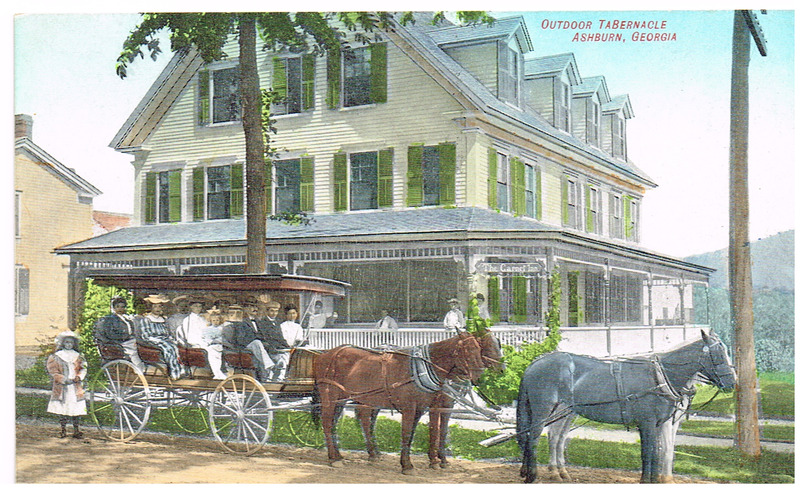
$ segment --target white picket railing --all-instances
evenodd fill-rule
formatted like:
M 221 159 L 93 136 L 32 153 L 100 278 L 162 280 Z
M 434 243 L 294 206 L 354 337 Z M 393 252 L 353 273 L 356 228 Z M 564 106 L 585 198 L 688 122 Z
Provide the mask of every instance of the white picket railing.
M 432 343 L 454 336 L 454 332 L 447 332 L 441 328 L 401 328 L 395 332 L 379 332 L 372 328 L 329 328 L 324 329 L 310 330 L 308 339 L 310 348 L 328 349 L 343 345 L 351 345 L 368 348 L 390 345 L 405 347 Z M 513 327 L 492 327 L 491 331 L 501 344 L 518 346 L 523 343 L 531 341 L 537 341 L 544 338 L 545 332 L 541 327 L 515 326 Z

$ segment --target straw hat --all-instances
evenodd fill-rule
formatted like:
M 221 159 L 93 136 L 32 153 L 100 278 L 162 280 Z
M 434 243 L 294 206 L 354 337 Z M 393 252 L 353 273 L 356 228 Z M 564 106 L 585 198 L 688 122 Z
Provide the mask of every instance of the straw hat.
M 172 301 L 168 297 L 162 294 L 153 294 L 143 299 L 143 300 L 152 304 L 170 303 Z
M 267 309 L 280 309 L 280 303 L 279 303 L 275 301 L 271 301 L 266 304 Z
M 449 299 L 448 303 L 453 304 L 460 304 L 460 301 L 456 298 L 452 298 L 450 299 Z
M 55 345 L 57 350 L 61 349 L 63 342 L 68 338 L 74 339 L 75 347 L 73 348 L 77 348 L 79 341 L 78 335 L 74 332 L 70 330 L 66 330 L 58 334 L 55 338 Z

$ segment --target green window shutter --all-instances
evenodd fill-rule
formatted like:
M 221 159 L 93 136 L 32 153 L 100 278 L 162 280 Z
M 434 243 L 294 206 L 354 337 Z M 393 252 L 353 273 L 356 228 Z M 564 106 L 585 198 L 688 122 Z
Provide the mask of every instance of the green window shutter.
M 330 48 L 327 54 L 327 95 L 326 100 L 329 109 L 338 109 L 339 105 L 340 93 L 341 61 L 340 48 L 338 46 Z
M 273 65 L 272 88 L 277 94 L 281 102 L 285 102 L 287 94 L 286 59 L 285 58 L 273 57 Z
M 387 47 L 386 43 L 377 43 L 370 46 L 370 62 L 371 80 L 370 95 L 372 103 L 385 103 L 387 100 Z
M 157 173 L 152 172 L 148 172 L 145 177 L 144 190 L 144 220 L 145 224 L 154 224 L 156 220 L 156 199 L 157 177 Z
M 315 92 L 314 88 L 315 76 L 315 55 L 307 54 L 302 56 L 301 62 L 302 66 L 302 110 L 312 109 L 314 106 L 314 100 Z
M 333 172 L 334 186 L 334 211 L 343 211 L 347 210 L 349 201 L 348 196 L 347 163 L 347 153 L 336 153 L 333 160 L 334 168 Z
M 517 323 L 523 323 L 527 321 L 527 278 L 523 276 L 512 276 L 512 322 Z
M 233 164 L 231 167 L 231 185 L 230 198 L 231 202 L 230 207 L 230 212 L 231 218 L 241 218 L 244 214 L 244 201 L 243 164 Z
M 525 172 L 524 163 L 519 159 L 514 156 L 511 160 L 511 174 L 510 178 L 511 182 L 511 209 L 514 214 L 519 215 L 525 215 Z
M 412 145 L 408 147 L 407 178 L 407 193 L 406 202 L 407 206 L 412 207 L 421 206 L 423 202 L 423 183 L 422 164 L 423 146 L 419 144 L 417 145 Z
M 626 195 L 623 198 L 623 205 L 624 227 L 624 235 L 625 239 L 631 239 L 633 234 L 632 228 L 631 215 L 631 197 Z
M 491 275 L 488 280 L 488 307 L 491 319 L 496 323 L 499 319 L 500 307 L 499 284 L 499 278 L 495 275 Z
M 495 149 L 490 147 L 488 150 L 488 176 L 487 180 L 488 202 L 489 209 L 497 209 L 497 163 L 498 165 L 497 153 Z
M 562 191 L 561 195 L 562 215 L 562 225 L 569 225 L 569 210 L 568 201 L 569 185 L 568 180 L 566 176 L 562 176 Z
M 541 168 L 536 167 L 536 195 L 535 199 L 536 205 L 536 211 L 535 215 L 537 220 L 542 220 L 542 203 L 543 205 L 542 196 L 542 189 Z
M 204 220 L 205 216 L 204 204 L 205 192 L 205 168 L 201 167 L 197 167 L 193 169 L 192 182 L 193 204 L 193 220 L 198 221 Z
M 181 178 L 182 174 L 181 170 L 171 170 L 168 176 L 169 182 L 168 186 L 169 200 L 169 222 L 181 222 Z
M 199 72 L 198 95 L 198 109 L 197 113 L 198 121 L 198 125 L 204 126 L 210 124 L 210 74 L 208 70 L 202 70 Z
M 440 188 L 440 205 L 455 205 L 455 181 L 456 159 L 456 145 L 453 143 L 441 143 L 438 147 L 439 154 Z
M 305 156 L 300 158 L 300 210 L 306 212 L 313 212 L 314 208 L 314 158 L 310 156 Z
M 273 201 L 272 197 L 273 193 L 273 164 L 271 158 L 266 158 L 265 161 L 264 187 L 265 205 L 267 215 L 271 215 L 273 211 Z
M 378 150 L 378 161 L 377 165 L 378 183 L 378 207 L 393 207 L 393 148 Z
M 586 221 L 586 228 L 587 232 L 595 232 L 594 217 L 591 212 L 591 187 L 586 185 L 585 190 L 585 199 Z

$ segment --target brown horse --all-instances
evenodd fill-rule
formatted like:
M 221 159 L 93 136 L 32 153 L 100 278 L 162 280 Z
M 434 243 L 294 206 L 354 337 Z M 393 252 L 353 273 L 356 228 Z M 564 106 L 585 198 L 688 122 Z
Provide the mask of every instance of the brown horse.
M 402 416 L 401 461 L 402 473 L 411 473 L 413 469 L 410 459 L 410 450 L 415 429 L 420 418 L 436 398 L 439 391 L 425 388 L 420 385 L 420 378 L 412 374 L 412 352 L 399 350 L 380 352 L 349 346 L 340 346 L 316 357 L 314 364 L 315 381 L 320 403 L 319 410 L 331 466 L 337 466 L 343 459 L 339 451 L 335 427 L 346 402 L 352 401 L 358 404 L 356 410 L 364 433 L 370 460 L 379 457 L 372 432 L 379 408 L 391 408 L 399 411 Z M 431 372 L 428 381 L 461 380 L 465 379 L 476 383 L 484 368 L 481 358 L 481 347 L 475 336 L 468 334 L 460 334 L 446 340 L 421 347 L 422 357 L 417 357 L 416 361 L 427 362 L 427 370 Z
M 454 404 L 454 400 L 444 392 L 440 391 L 432 403 L 429 412 L 429 468 L 444 468 L 448 466 L 446 455 L 446 448 L 450 417 Z M 502 360 L 502 353 L 499 342 L 487 330 L 484 335 L 477 338 L 481 347 L 481 358 L 485 368 L 505 369 Z

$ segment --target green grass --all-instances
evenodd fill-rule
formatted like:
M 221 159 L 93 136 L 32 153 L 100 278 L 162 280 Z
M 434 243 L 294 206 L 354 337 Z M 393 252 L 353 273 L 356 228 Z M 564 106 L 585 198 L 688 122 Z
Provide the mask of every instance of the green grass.
M 693 434 L 711 437 L 733 437 L 735 433 L 735 423 L 732 421 L 721 421 L 698 420 L 688 419 L 681 424 L 679 433 L 686 434 Z M 762 438 L 794 442 L 794 425 L 780 425 L 766 424 L 762 426 Z M 625 426 L 618 424 L 611 424 L 592 421 L 579 416 L 573 423 L 573 427 L 580 427 L 584 426 L 597 429 L 618 430 L 625 430 Z
M 759 382 L 761 394 L 762 413 L 764 417 L 794 417 L 794 377 L 783 373 L 772 375 L 762 375 Z M 712 399 L 717 392 L 716 388 L 704 385 L 698 385 L 698 390 L 692 404 L 692 410 L 729 415 L 735 413 L 735 392 L 725 393 L 720 392 Z
M 694 476 L 707 479 L 751 483 L 794 483 L 794 454 L 763 451 L 761 459 L 756 461 L 742 458 L 736 449 L 699 446 L 676 446 L 674 473 Z M 572 465 L 596 468 L 606 468 L 636 470 L 640 468 L 640 449 L 638 444 L 597 441 L 571 438 L 567 451 L 568 462 Z M 520 455 L 516 442 L 512 440 L 486 449 L 477 442 L 492 436 L 495 432 L 471 430 L 453 424 L 450 431 L 450 448 L 454 456 L 471 460 L 486 459 L 505 459 L 518 460 Z M 400 423 L 385 417 L 379 417 L 376 427 L 376 439 L 379 449 L 384 452 L 400 452 Z M 355 419 L 343 416 L 338 427 L 340 447 L 347 450 L 364 450 L 364 441 L 359 427 Z M 17 395 L 16 415 L 56 420 L 55 416 L 45 411 L 47 399 L 39 396 Z M 166 409 L 156 409 L 147 425 L 147 430 L 175 433 L 183 433 Z M 298 444 L 285 424 L 290 412 L 276 412 L 270 442 L 278 443 Z M 412 446 L 412 453 L 427 454 L 428 430 L 426 425 L 419 424 Z M 547 439 L 544 435 L 539 442 L 539 463 L 546 464 L 548 455 Z M 200 409 L 192 409 L 185 418 L 203 418 L 205 412 Z M 427 457 L 418 456 L 413 459 L 419 467 L 424 464 Z

